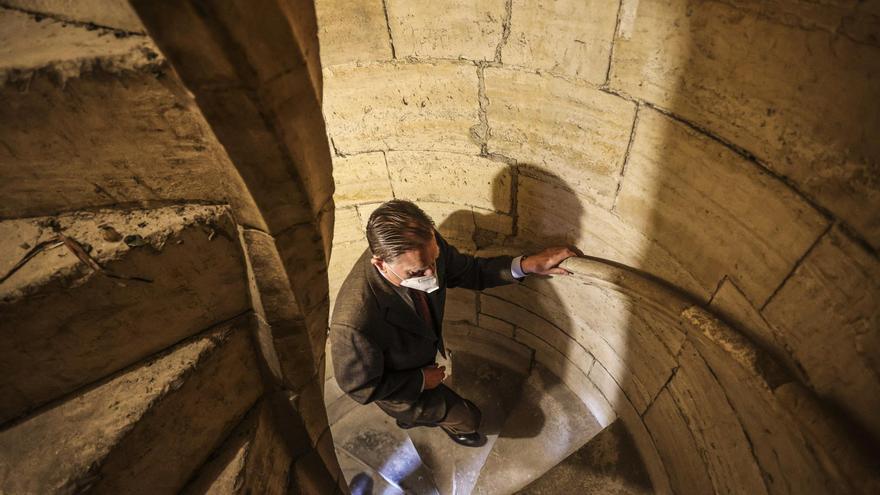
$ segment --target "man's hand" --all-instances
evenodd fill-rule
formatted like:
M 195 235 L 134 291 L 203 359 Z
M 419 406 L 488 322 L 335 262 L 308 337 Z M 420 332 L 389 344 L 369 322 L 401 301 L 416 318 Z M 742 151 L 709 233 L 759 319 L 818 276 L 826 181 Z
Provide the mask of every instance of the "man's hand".
M 526 256 L 522 261 L 522 271 L 527 274 L 554 275 L 566 275 L 571 273 L 558 266 L 561 262 L 570 257 L 576 256 L 576 253 L 567 247 L 550 247 L 538 253 Z
M 436 363 L 434 365 L 422 368 L 425 380 L 424 389 L 426 390 L 436 388 L 445 378 L 445 366 L 439 366 L 439 368 Z

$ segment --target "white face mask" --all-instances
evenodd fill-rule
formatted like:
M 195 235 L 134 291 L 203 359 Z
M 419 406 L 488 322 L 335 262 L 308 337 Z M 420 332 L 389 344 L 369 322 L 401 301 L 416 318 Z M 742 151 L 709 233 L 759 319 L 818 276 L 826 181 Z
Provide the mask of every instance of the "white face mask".
M 439 283 L 437 278 L 433 275 L 427 276 L 413 277 L 405 279 L 392 270 L 386 262 L 386 267 L 401 280 L 401 286 L 429 293 L 439 289 Z

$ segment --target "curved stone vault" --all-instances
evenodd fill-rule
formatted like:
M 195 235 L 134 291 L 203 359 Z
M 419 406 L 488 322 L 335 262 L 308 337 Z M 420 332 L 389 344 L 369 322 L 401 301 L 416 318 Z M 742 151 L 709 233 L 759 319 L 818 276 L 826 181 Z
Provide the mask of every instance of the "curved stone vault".
M 880 489 L 880 261 L 880 140 L 880 6 L 874 1 L 516 0 L 257 0 L 90 0 L 2 0 L 0 4 L 0 377 L 0 493 L 347 493 L 371 485 L 376 493 L 581 493 L 877 493 Z M 433 217 L 441 233 L 462 251 L 478 254 L 521 253 L 559 242 L 576 246 L 583 255 L 565 262 L 572 274 L 483 291 L 450 290 L 444 327 L 454 354 L 454 386 L 484 409 L 490 445 L 465 452 L 427 429 L 397 430 L 373 406 L 357 407 L 335 385 L 326 347 L 327 323 L 340 283 L 365 246 L 364 223 L 375 206 L 392 197 L 413 199 Z

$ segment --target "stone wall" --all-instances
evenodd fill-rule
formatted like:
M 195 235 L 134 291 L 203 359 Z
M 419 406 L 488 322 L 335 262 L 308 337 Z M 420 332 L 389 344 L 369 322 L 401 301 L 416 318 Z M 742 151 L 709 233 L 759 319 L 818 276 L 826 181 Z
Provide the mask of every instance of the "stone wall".
M 677 304 L 662 298 L 657 304 L 665 317 L 639 315 L 656 295 L 620 299 L 614 289 L 563 281 L 536 282 L 496 295 L 459 295 L 465 320 L 502 331 L 530 345 L 562 374 L 582 373 L 606 401 L 591 400 L 597 417 L 621 415 L 634 432 L 657 489 L 682 493 L 725 492 L 742 485 L 759 492 L 800 493 L 814 486 L 836 487 L 840 480 L 832 475 L 842 432 L 816 437 L 790 424 L 792 416 L 813 414 L 798 397 L 807 396 L 834 412 L 831 424 L 853 428 L 874 450 L 880 437 L 876 398 L 880 396 L 880 287 L 877 283 L 880 197 L 877 146 L 880 56 L 877 9 L 869 2 L 692 2 L 688 1 L 556 2 L 517 1 L 442 2 L 318 0 L 317 7 L 325 87 L 324 114 L 333 151 L 337 220 L 330 270 L 330 298 L 366 244 L 362 228 L 375 205 L 392 197 L 416 200 L 436 221 L 442 233 L 465 252 L 500 245 L 528 250 L 556 242 L 571 243 L 587 255 L 618 264 L 673 287 L 710 318 L 718 317 L 784 369 L 786 380 L 749 381 L 731 351 L 704 343 L 705 321 L 690 322 Z M 792 411 L 761 416 L 762 409 L 778 410 L 780 393 L 795 401 Z M 542 289 L 551 303 L 533 303 Z M 685 448 L 693 457 L 673 455 Z

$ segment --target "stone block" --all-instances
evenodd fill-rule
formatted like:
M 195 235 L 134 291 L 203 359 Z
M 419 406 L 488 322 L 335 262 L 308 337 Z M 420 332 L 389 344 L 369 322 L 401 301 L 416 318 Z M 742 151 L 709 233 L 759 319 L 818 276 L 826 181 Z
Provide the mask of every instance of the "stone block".
M 514 330 L 515 326 L 512 324 L 497 318 L 481 313 L 477 314 L 477 324 L 480 328 L 498 333 L 512 339 L 514 336 Z
M 362 224 L 356 208 L 337 208 L 335 212 L 333 240 L 334 245 L 351 243 L 365 240 L 365 229 Z
M 276 245 L 283 264 L 290 280 L 293 290 L 302 312 L 306 314 L 310 313 L 312 309 L 326 301 L 328 294 L 327 268 L 319 238 L 309 223 L 286 230 L 276 237 Z
M 616 209 L 622 218 L 655 240 L 669 252 L 701 254 L 682 256 L 681 260 L 705 288 L 714 288 L 726 273 L 757 306 L 765 301 L 827 225 L 827 221 L 802 198 L 780 181 L 723 145 L 652 109 L 642 107 Z
M 513 216 L 477 208 L 473 208 L 474 220 L 476 228 L 484 233 L 500 234 L 505 235 L 513 235 Z M 499 245 L 502 243 L 497 241 L 487 245 Z
M 27 93 L 10 84 L 0 87 L 0 99 L 8 103 L 0 107 L 0 135 L 6 146 L 0 147 L 0 174 L 7 179 L 0 184 L 0 214 L 5 218 L 54 214 L 58 212 L 125 203 L 197 199 L 232 203 L 240 222 L 259 227 L 263 224 L 223 148 L 174 73 L 165 69 L 159 79 L 150 71 L 125 71 L 117 75 L 108 69 L 71 78 L 61 87 L 51 76 L 40 72 L 30 80 Z M 115 39 L 111 34 L 102 39 Z M 36 26 L 54 21 L 46 20 Z
M 448 348 L 455 352 L 465 353 L 483 358 L 524 376 L 528 375 L 532 363 L 533 349 L 520 342 L 494 332 L 488 332 L 478 327 L 465 323 L 451 323 L 444 328 L 444 340 Z
M 267 359 L 272 370 L 277 366 L 280 381 L 287 388 L 298 391 L 314 373 L 317 357 L 312 355 L 306 318 L 291 288 L 289 279 L 278 252 L 273 238 L 267 234 L 256 230 L 244 229 L 242 235 L 251 271 L 251 295 L 254 310 L 261 319 L 258 336 L 264 358 L 274 356 L 274 360 Z
M 880 193 L 876 164 L 880 151 L 875 136 L 880 128 L 880 117 L 874 106 L 864 104 L 880 99 L 880 58 L 877 43 L 865 43 L 839 34 L 840 24 L 853 25 L 844 19 L 870 18 L 854 11 L 855 2 L 822 3 L 751 2 L 693 4 L 687 0 L 624 2 L 631 14 L 621 21 L 621 28 L 615 46 L 609 85 L 666 109 L 759 157 L 774 172 L 791 180 L 794 185 L 855 228 L 876 248 L 880 243 L 880 221 L 875 214 Z
M 330 308 L 332 308 L 339 290 L 346 277 L 349 275 L 356 262 L 368 247 L 366 240 L 363 240 L 334 246 L 334 250 L 328 269 Z
M 279 138 L 269 124 L 264 111 L 250 92 L 243 89 L 232 89 L 224 91 L 206 91 L 196 94 L 197 101 L 208 122 L 234 165 L 236 171 L 256 205 L 269 233 L 275 235 L 294 225 L 315 221 L 316 214 L 290 158 L 279 144 Z
M 144 33 L 144 28 L 137 15 L 125 0 L 82 0 L 75 2 L 64 0 L 9 0 L 6 5 L 44 14 L 75 22 L 92 24 L 119 30 L 140 33 Z
M 148 361 L 135 365 L 36 414 L 0 434 L 0 486 L 5 493 L 52 493 L 78 487 L 109 493 L 133 493 L 178 492 L 193 473 L 242 418 L 263 391 L 250 335 L 253 314 L 248 315 L 192 338 Z
M 338 209 L 362 203 L 381 202 L 392 199 L 393 194 L 384 155 L 380 153 L 364 153 L 345 157 L 333 157 L 333 173 L 335 184 L 334 201 Z
M 300 69 L 286 72 L 260 87 L 261 99 L 265 112 L 271 116 L 268 123 L 274 129 L 284 153 L 288 156 L 292 166 L 291 175 L 299 185 L 311 208 L 312 217 L 317 217 L 321 211 L 332 198 L 334 191 L 331 151 L 324 120 L 321 114 L 321 104 L 314 92 L 309 75 L 305 69 Z
M 262 493 L 279 495 L 286 494 L 291 458 L 273 424 L 273 420 L 269 407 L 263 402 L 259 402 L 249 413 L 199 471 L 193 481 L 189 483 L 182 493 L 189 495 L 216 493 L 236 494 L 241 493 Z
M 515 493 L 575 451 L 600 431 L 601 427 L 589 413 L 578 397 L 544 366 L 537 365 L 524 382 L 519 400 L 511 410 L 483 468 L 472 493 L 476 494 Z
M 145 210 L 103 210 L 50 217 L 9 220 L 0 223 L 0 243 L 6 256 L 0 262 L 0 272 L 12 275 L 0 284 L 0 357 L 0 405 L 0 419 L 6 420 L 147 357 L 211 325 L 243 313 L 249 306 L 247 273 L 235 226 L 226 208 L 207 206 L 179 206 Z M 68 238 L 71 246 L 80 246 L 83 257 L 91 257 L 92 267 L 79 259 L 70 246 L 59 244 L 58 231 Z M 13 266 L 33 249 L 35 254 L 13 274 Z
M 575 246 L 587 255 L 602 258 L 646 271 L 689 292 L 706 301 L 716 286 L 706 287 L 690 273 L 685 263 L 687 256 L 682 253 L 668 250 L 615 214 L 592 204 L 588 199 L 578 195 L 569 189 L 546 181 L 521 175 L 518 180 L 518 238 L 539 248 L 552 243 Z
M 477 292 L 468 289 L 458 288 L 452 288 L 447 290 L 445 307 L 443 321 L 455 321 L 459 322 L 466 321 L 476 325 L 477 315 L 476 305 L 477 297 Z
M 455 153 L 406 152 L 387 152 L 388 166 L 395 197 L 419 201 L 444 202 L 471 206 L 487 210 L 509 213 L 511 206 L 511 190 L 512 186 L 511 173 L 508 165 L 477 156 L 471 156 Z
M 627 297 L 614 290 L 607 290 L 579 280 L 577 276 L 556 277 L 551 281 L 528 281 L 527 284 L 552 284 L 552 289 L 542 294 L 522 285 L 493 288 L 486 292 L 505 301 L 506 306 L 496 309 L 499 304 L 484 295 L 481 311 L 494 316 L 504 311 L 509 315 L 505 319 L 527 329 L 530 324 L 540 330 L 530 330 L 533 334 L 550 339 L 554 336 L 553 330 L 558 327 L 570 339 L 601 362 L 615 378 L 639 411 L 643 411 L 665 382 L 675 365 L 674 355 L 678 347 L 667 348 L 667 340 L 673 345 L 679 345 L 684 336 L 675 330 L 678 337 L 659 338 L 664 334 L 672 332 L 666 319 L 658 316 L 648 308 L 637 310 Z M 547 323 L 540 327 L 545 320 L 553 323 Z
M 448 0 L 441 3 L 424 0 L 386 0 L 388 20 L 397 58 L 412 57 L 416 58 L 449 59 L 491 60 L 495 58 L 496 48 L 502 40 L 503 22 L 505 15 L 505 0 Z
M 292 399 L 295 403 L 295 408 L 302 420 L 311 441 L 313 447 L 317 446 L 319 439 L 328 427 L 328 420 L 323 398 L 323 383 L 313 379 L 296 395 Z
M 621 420 L 607 426 L 603 426 L 603 430 L 575 452 L 545 473 L 518 493 L 522 495 L 553 495 L 561 493 L 591 493 L 641 495 L 655 494 L 634 443 Z
M 680 358 L 680 367 L 668 385 L 671 396 L 686 422 L 699 452 L 704 461 L 708 475 L 716 493 L 739 491 L 758 494 L 768 493 L 761 471 L 754 456 L 749 440 L 736 413 L 732 408 L 723 389 L 692 344 L 686 340 Z
M 717 380 L 748 437 L 751 449 L 759 465 L 769 493 L 774 494 L 805 493 L 816 491 L 824 493 L 848 493 L 848 489 L 840 486 L 837 480 L 827 474 L 817 457 L 811 441 L 805 437 L 792 416 L 799 412 L 786 410 L 774 397 L 772 387 L 776 384 L 767 382 L 764 376 L 754 373 L 760 369 L 750 369 L 737 363 L 733 357 L 729 346 L 723 346 L 702 336 L 695 336 L 692 341 Z
M 342 0 L 316 0 L 315 5 L 319 30 L 321 66 L 326 67 L 347 63 L 361 63 L 392 59 L 391 43 L 382 0 L 373 0 L 354 3 Z
M 567 182 L 570 187 L 598 205 L 611 209 L 635 113 L 634 104 L 616 96 L 602 92 L 591 87 L 548 75 L 541 75 L 500 68 L 485 68 L 484 75 L 486 92 L 489 102 L 487 113 L 489 127 L 488 140 L 489 151 L 509 156 L 524 166 L 551 175 L 555 182 Z
M 60 82 L 92 71 L 95 65 L 106 64 L 106 71 L 119 73 L 128 70 L 147 70 L 158 66 L 159 51 L 149 39 L 142 36 L 116 37 L 109 29 L 88 29 L 77 26 L 71 26 L 59 20 L 29 14 L 5 8 L 0 12 L 0 22 L 5 27 L 0 37 L 3 46 L 0 67 L 0 84 L 4 84 L 9 80 L 25 80 L 36 71 L 43 71 L 54 75 Z
M 478 152 L 480 147 L 471 137 L 470 128 L 478 123 L 478 84 L 476 67 L 452 62 L 416 64 L 383 64 L 364 67 L 338 67 L 325 70 L 325 89 L 324 112 L 328 130 L 338 152 L 345 154 L 379 150 L 414 150 Z
M 829 400 L 852 416 L 864 428 L 880 437 L 880 418 L 875 412 L 880 409 L 880 286 L 880 266 L 876 258 L 835 228 L 822 238 L 762 311 L 767 321 L 775 327 L 806 375 L 810 386 L 824 399 Z
M 784 364 L 793 375 L 799 376 L 802 380 L 806 380 L 801 369 L 793 357 L 791 349 L 787 348 L 787 339 L 780 331 L 768 323 L 759 310 L 752 305 L 741 291 L 729 279 L 725 279 L 719 287 L 711 301 L 711 308 L 715 313 L 740 331 L 759 347 L 767 350 L 776 358 L 780 360 L 780 364 Z
M 708 476 L 704 462 L 686 422 L 667 389 L 663 389 L 644 415 L 644 423 L 650 434 L 669 475 L 669 482 L 675 493 L 714 493 L 713 486 Z
M 475 251 L 474 235 L 475 227 L 473 211 L 469 208 L 448 203 L 423 201 L 417 203 L 435 222 L 437 229 L 446 240 L 461 252 L 470 253 Z
M 293 469 L 292 484 L 295 483 L 297 488 L 289 491 L 293 493 L 314 494 L 329 494 L 336 493 L 337 488 L 337 484 L 333 474 L 328 469 L 321 458 L 317 450 L 313 450 L 308 453 L 294 462 Z
M 664 494 L 669 495 L 674 493 L 670 485 L 669 475 L 655 444 L 640 415 L 623 393 L 602 363 L 598 362 L 590 370 L 589 379 L 613 407 L 618 416 L 631 435 L 651 480 L 653 490 L 657 495 Z
M 589 0 L 585 1 L 572 0 L 547 3 L 531 0 L 513 0 L 511 8 L 511 18 L 510 35 L 501 52 L 503 64 L 527 67 L 580 79 L 599 85 L 605 83 L 609 62 L 609 57 L 617 19 L 618 1 Z

